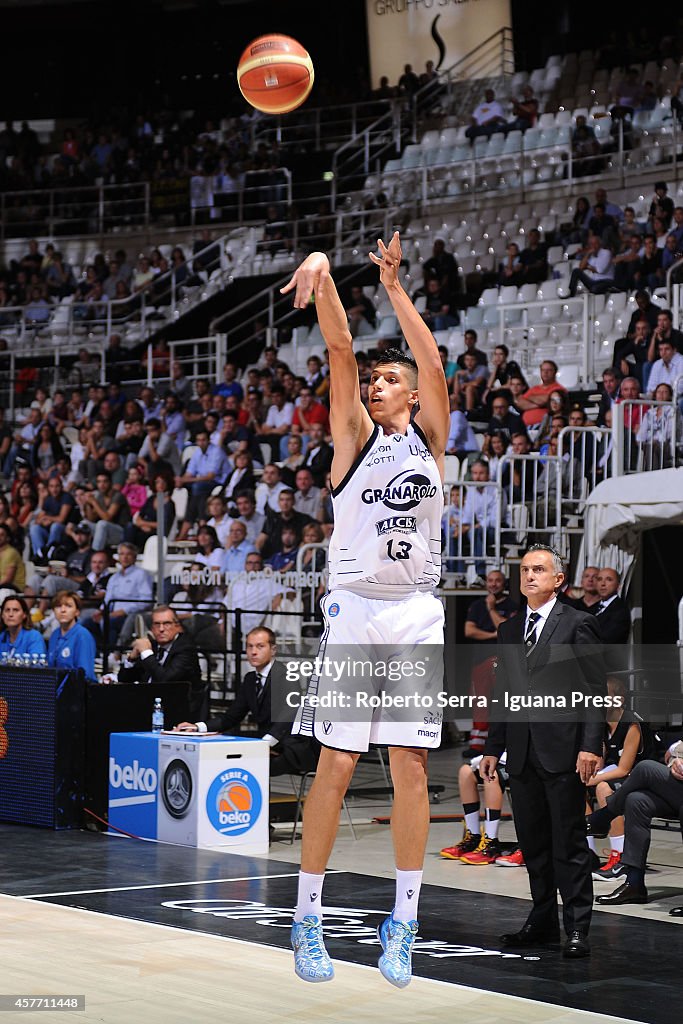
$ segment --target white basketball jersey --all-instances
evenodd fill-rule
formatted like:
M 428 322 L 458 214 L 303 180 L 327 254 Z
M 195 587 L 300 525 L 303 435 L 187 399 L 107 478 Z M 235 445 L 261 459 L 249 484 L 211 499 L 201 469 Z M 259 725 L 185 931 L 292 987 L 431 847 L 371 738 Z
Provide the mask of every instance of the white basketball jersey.
M 349 472 L 333 493 L 334 526 L 329 549 L 329 589 L 360 583 L 377 586 L 376 596 L 401 588 L 432 590 L 440 581 L 441 545 L 441 519 L 443 511 L 443 487 L 439 472 L 422 430 L 411 423 L 405 434 L 384 434 L 377 425 Z

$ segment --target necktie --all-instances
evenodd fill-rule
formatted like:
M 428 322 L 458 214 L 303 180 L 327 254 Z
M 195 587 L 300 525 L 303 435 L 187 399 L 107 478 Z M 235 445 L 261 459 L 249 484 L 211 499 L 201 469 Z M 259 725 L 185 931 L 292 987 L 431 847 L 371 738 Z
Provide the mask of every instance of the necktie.
M 256 690 L 257 700 L 260 705 L 263 697 L 264 689 L 264 677 L 260 674 L 256 672 Z
M 167 653 L 168 653 L 166 649 L 160 646 L 157 650 L 156 658 L 159 663 L 163 665 L 165 661 Z
M 537 642 L 538 638 L 536 632 L 536 624 L 541 619 L 541 615 L 537 612 L 532 612 L 529 616 L 527 623 L 526 632 L 524 639 L 527 657 L 531 653 Z
M 605 602 L 601 601 L 600 600 L 596 614 L 597 615 L 601 614 L 605 609 L 606 605 L 605 606 Z

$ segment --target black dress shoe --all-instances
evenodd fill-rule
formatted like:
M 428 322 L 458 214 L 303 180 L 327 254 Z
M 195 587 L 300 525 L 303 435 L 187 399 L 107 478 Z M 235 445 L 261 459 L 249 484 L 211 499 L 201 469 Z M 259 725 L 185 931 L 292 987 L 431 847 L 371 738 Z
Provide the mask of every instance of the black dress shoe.
M 600 896 L 596 898 L 595 902 L 600 905 L 615 906 L 626 904 L 644 904 L 648 902 L 648 894 L 645 886 L 635 886 L 625 882 L 609 894 Z
M 559 928 L 555 929 L 542 929 L 526 924 L 518 932 L 512 933 L 506 933 L 500 936 L 500 940 L 504 945 L 514 948 L 525 948 L 554 943 L 558 942 L 560 937 Z
M 669 912 L 669 915 L 675 917 L 683 917 L 683 907 L 673 907 Z
M 586 935 L 580 931 L 576 930 L 571 932 L 563 948 L 562 955 L 566 958 L 582 958 L 590 956 L 590 946 Z

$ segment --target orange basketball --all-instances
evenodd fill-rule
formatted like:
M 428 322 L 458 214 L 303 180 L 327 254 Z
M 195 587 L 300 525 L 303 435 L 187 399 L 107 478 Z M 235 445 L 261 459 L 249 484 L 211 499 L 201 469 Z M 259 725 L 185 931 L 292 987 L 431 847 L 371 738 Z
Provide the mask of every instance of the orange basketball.
M 262 112 L 270 114 L 283 114 L 294 110 L 306 100 L 313 86 L 314 72 L 312 61 L 307 51 L 295 40 L 287 36 L 271 34 L 260 37 L 252 41 L 242 54 L 237 69 L 237 78 L 240 91 L 249 104 Z

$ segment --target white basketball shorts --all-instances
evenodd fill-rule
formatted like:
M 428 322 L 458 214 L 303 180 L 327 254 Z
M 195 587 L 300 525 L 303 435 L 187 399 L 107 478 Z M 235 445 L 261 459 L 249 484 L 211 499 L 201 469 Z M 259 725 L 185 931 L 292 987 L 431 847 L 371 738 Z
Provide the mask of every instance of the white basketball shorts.
M 431 749 L 440 746 L 442 713 L 438 699 L 443 690 L 444 607 L 434 594 L 415 592 L 398 600 L 384 600 L 366 597 L 344 589 L 335 589 L 320 601 L 325 623 L 319 651 L 303 702 L 292 728 L 294 734 L 313 735 L 324 746 L 351 752 L 366 752 L 370 744 Z

